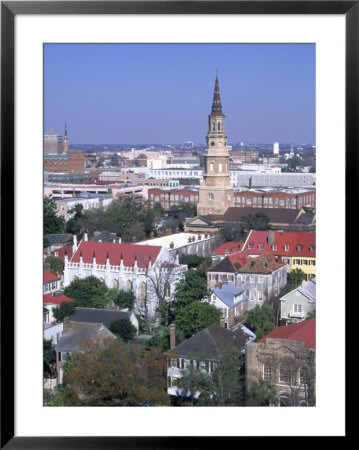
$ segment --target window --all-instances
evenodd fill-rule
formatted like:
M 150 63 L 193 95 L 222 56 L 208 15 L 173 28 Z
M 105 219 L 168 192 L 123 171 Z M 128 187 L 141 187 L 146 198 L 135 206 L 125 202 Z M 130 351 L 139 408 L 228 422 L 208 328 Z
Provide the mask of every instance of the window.
M 293 312 L 297 314 L 301 314 L 303 309 L 302 310 L 302 305 L 300 304 L 293 304 Z
M 223 166 L 221 162 L 218 164 L 218 171 L 221 172 L 222 172 Z
M 263 367 L 263 379 L 265 380 L 269 380 L 270 382 L 272 375 L 272 370 L 270 365 L 264 364 Z
M 251 249 L 253 245 L 250 243 L 248 245 L 248 249 Z
M 261 249 L 259 250 L 263 249 L 263 244 L 259 244 L 258 247 L 258 249 Z
M 311 260 L 309 261 L 311 266 L 315 266 L 315 261 L 313 260 Z
M 302 251 L 302 246 L 300 245 L 298 245 L 298 251 Z
M 212 173 L 214 169 L 214 165 L 211 161 L 210 166 L 210 170 Z
M 284 249 L 285 251 L 289 251 L 289 245 L 287 244 L 285 244 Z
M 275 244 L 272 245 L 272 250 L 275 250 L 273 251 L 277 250 L 277 245 Z
M 279 382 L 287 384 L 291 383 L 290 382 L 290 368 L 288 364 L 284 363 L 285 364 L 281 364 L 279 371 Z

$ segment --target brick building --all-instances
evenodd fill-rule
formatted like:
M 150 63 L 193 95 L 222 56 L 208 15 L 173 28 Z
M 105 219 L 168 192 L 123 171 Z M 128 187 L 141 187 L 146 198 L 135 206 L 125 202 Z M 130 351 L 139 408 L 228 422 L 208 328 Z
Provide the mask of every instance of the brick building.
M 152 188 L 148 190 L 148 199 L 153 207 L 156 203 L 160 203 L 163 208 L 167 210 L 173 205 L 178 205 L 181 203 L 198 203 L 198 190 L 194 189 L 166 189 Z
M 235 163 L 249 163 L 255 161 L 257 161 L 259 157 L 259 152 L 257 151 L 232 151 L 229 153 L 230 159 L 230 160 L 234 162 Z
M 44 159 L 44 171 L 48 172 L 57 173 L 65 173 L 69 174 L 74 173 L 81 173 L 85 172 L 85 161 L 84 152 L 76 150 L 72 150 L 68 149 L 66 154 L 45 154 Z
M 237 190 L 234 194 L 236 207 L 267 208 L 298 209 L 305 207 L 316 208 L 316 189 L 293 188 L 295 189 L 249 189 Z
M 315 392 L 316 382 L 316 373 L 315 364 L 316 358 L 315 319 L 310 319 L 298 323 L 276 328 L 257 342 L 251 342 L 247 344 L 246 353 L 246 392 L 248 393 L 253 383 L 262 380 L 269 380 L 277 389 L 280 406 L 315 406 L 316 398 Z

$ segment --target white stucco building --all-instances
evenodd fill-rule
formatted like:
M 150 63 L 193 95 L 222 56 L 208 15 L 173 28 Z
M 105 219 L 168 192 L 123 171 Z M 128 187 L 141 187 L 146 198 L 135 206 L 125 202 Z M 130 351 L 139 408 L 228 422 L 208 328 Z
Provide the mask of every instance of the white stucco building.
M 160 301 L 165 300 L 172 300 L 176 284 L 183 277 L 183 272 L 188 269 L 186 265 L 180 265 L 177 258 L 169 252 L 165 246 L 158 246 L 86 241 L 82 240 L 78 246 L 75 244 L 70 262 L 65 254 L 64 287 L 68 286 L 76 277 L 81 279 L 92 275 L 106 283 L 107 287 L 122 290 L 132 290 L 136 296 L 134 312 L 142 315 L 148 318 L 153 316 Z

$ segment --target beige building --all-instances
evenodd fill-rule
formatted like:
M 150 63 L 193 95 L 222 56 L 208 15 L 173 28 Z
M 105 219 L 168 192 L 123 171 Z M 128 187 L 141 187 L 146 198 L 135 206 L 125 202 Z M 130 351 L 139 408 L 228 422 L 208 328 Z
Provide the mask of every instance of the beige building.
M 206 136 L 207 146 L 206 152 L 204 155 L 204 169 L 203 180 L 200 186 L 199 193 L 199 201 L 197 211 L 197 215 L 218 214 L 223 214 L 229 206 L 234 206 L 234 195 L 233 186 L 230 180 L 229 167 L 229 155 L 227 145 L 227 136 L 225 130 L 225 117 L 222 111 L 219 89 L 218 77 L 216 77 L 214 94 L 211 114 L 209 116 L 209 130 Z

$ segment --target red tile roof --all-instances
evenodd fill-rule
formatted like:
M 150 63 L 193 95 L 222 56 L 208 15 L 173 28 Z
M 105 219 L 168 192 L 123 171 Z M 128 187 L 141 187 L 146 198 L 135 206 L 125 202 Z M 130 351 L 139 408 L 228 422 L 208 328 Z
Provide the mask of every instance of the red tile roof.
M 71 258 L 72 254 L 72 246 L 70 245 L 60 248 L 56 249 L 52 251 L 51 250 L 51 255 L 54 256 L 55 256 L 55 252 L 58 253 L 56 257 L 57 257 L 64 261 L 64 257 L 65 253 L 66 250 L 69 259 Z
M 43 274 L 44 272 L 43 278 L 43 282 L 46 283 L 54 281 L 58 281 L 61 278 L 53 274 L 45 269 L 44 268 Z
M 247 254 L 252 254 L 257 255 L 268 252 L 274 255 L 281 255 L 309 257 L 316 257 L 316 237 L 315 233 L 297 232 L 264 231 L 263 231 L 252 230 L 248 236 L 243 249 Z M 268 238 L 271 233 L 274 237 L 273 243 L 268 243 Z M 285 251 L 285 245 L 289 245 L 289 250 Z M 276 250 L 273 249 L 273 245 L 277 245 Z
M 242 273 L 257 273 L 268 274 L 286 265 L 286 262 L 277 261 L 278 258 L 270 253 L 266 253 L 246 260 L 249 261 L 243 265 L 238 271 Z M 245 253 L 241 252 L 243 254 Z
M 62 295 L 54 296 L 50 293 L 48 294 L 44 294 L 43 299 L 43 303 L 46 304 L 52 304 L 59 305 L 64 302 L 71 302 L 75 301 L 71 298 L 63 294 Z
M 258 341 L 258 343 L 265 343 L 268 338 L 288 339 L 289 340 L 303 342 L 306 347 L 314 349 L 316 348 L 316 319 L 309 319 L 304 321 L 289 325 L 276 328 Z
M 135 258 L 136 256 L 138 267 L 147 267 L 149 262 L 149 258 L 150 256 L 152 265 L 161 251 L 162 247 L 160 246 L 125 244 L 103 242 L 81 241 L 76 253 L 71 257 L 71 262 L 80 262 L 80 251 L 82 255 L 83 263 L 88 264 L 92 264 L 94 254 L 98 265 L 105 265 L 107 256 L 108 254 L 110 265 L 116 266 L 120 265 L 121 255 L 123 259 L 123 263 L 125 267 L 133 267 Z
M 242 249 L 244 242 L 245 241 L 230 241 L 221 245 L 211 252 L 210 255 L 215 255 L 213 254 L 221 255 L 225 255 L 226 250 L 229 250 L 229 253 L 232 253 L 237 252 Z
M 251 261 L 251 257 L 250 259 L 245 252 L 239 251 L 241 252 L 234 253 L 229 255 L 228 257 L 235 268 L 239 268 L 240 265 L 241 267 L 245 265 L 250 261 Z

